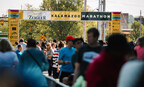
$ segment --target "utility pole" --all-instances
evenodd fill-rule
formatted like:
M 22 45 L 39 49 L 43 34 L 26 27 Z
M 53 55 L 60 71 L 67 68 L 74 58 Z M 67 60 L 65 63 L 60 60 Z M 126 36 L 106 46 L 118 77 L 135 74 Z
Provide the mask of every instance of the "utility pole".
M 102 38 L 101 35 L 102 37 L 101 26 L 101 21 L 98 21 L 98 28 L 100 35 L 99 36 L 99 40 L 103 39 Z M 98 11 L 99 12 L 101 12 L 101 0 L 99 0 Z
M 100 33 L 99 40 L 105 40 L 105 22 L 99 21 L 98 24 L 98 29 Z M 97 11 L 101 12 L 105 12 L 106 5 L 106 1 L 104 0 L 99 0 L 99 9 L 98 7 L 99 10 Z
M 140 9 L 140 29 L 139 34 L 141 38 L 141 21 L 142 23 L 141 16 L 142 13 Z
M 84 21 L 83 24 L 83 38 L 85 42 L 86 40 L 86 21 Z M 84 12 L 86 12 L 86 10 L 87 0 L 84 0 Z
M 105 41 L 105 22 L 103 22 L 103 41 Z M 106 4 L 105 0 L 103 0 L 103 12 L 105 12 Z

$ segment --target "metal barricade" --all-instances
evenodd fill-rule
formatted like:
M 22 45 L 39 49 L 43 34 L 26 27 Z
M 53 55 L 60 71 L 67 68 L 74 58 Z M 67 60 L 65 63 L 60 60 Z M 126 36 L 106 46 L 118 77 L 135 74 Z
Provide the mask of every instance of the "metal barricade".
M 48 86 L 49 87 L 69 87 L 64 84 L 49 76 L 45 76 L 47 80 Z

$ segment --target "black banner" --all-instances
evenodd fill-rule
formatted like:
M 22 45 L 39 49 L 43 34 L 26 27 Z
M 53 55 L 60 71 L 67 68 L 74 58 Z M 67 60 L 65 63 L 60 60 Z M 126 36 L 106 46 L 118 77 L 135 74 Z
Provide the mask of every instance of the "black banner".
M 81 12 L 81 20 L 92 21 L 92 20 L 97 21 L 111 21 L 111 12 Z

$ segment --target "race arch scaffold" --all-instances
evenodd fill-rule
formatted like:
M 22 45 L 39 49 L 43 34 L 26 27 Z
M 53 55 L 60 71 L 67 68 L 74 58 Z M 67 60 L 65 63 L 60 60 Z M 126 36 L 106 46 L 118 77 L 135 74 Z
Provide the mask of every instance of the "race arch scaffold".
M 19 21 L 24 20 L 34 20 L 51 21 L 111 21 L 111 26 L 109 28 L 109 34 L 114 33 L 120 33 L 120 26 L 121 12 L 83 12 L 67 11 L 36 11 L 20 10 L 15 10 L 9 9 L 8 12 L 9 28 L 9 39 L 12 44 L 14 44 L 14 42 L 19 40 Z

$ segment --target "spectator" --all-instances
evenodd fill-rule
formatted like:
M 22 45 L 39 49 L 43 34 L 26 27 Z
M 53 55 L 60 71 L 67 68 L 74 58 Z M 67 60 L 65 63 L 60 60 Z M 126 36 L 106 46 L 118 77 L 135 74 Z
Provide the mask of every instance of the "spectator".
M 93 58 L 97 56 L 98 56 L 101 51 L 101 47 L 98 45 L 97 40 L 98 42 L 99 33 L 97 29 L 95 28 L 90 28 L 87 32 L 87 34 L 88 44 L 86 44 L 80 47 L 78 51 L 78 61 L 75 65 L 74 79 L 74 83 L 79 75 L 80 77 L 80 75 L 84 77 L 85 75 L 86 70 L 89 64 L 90 63 L 91 63 Z
M 60 70 L 60 74 L 59 77 L 61 83 L 63 79 L 65 77 L 67 77 L 73 73 L 73 69 L 71 61 L 71 58 L 75 51 L 74 47 L 73 49 L 73 44 L 72 40 L 76 39 L 75 38 L 71 36 L 67 36 L 66 39 L 67 46 L 63 48 L 59 51 L 59 58 L 58 63 L 63 65 L 61 66 Z
M 88 68 L 87 71 L 86 75 L 87 87 L 116 87 L 117 85 L 117 83 L 119 72 L 121 68 L 121 67 L 125 62 L 125 57 L 129 50 L 129 47 L 126 39 L 123 35 L 119 34 L 115 34 L 111 35 L 108 39 L 108 46 L 102 51 L 98 57 L 95 57 L 93 61 Z
M 3 38 L 0 42 L 0 68 L 16 68 L 16 67 L 18 64 L 18 60 L 17 55 L 13 52 L 13 48 L 11 44 L 8 40 L 4 39 Z
M 25 51 L 24 52 L 21 57 L 22 64 L 22 68 L 20 69 L 22 69 L 22 73 L 23 73 L 27 76 L 32 77 L 30 78 L 35 79 L 37 80 L 37 84 L 41 87 L 47 87 L 47 82 L 45 77 L 44 76 L 42 71 L 49 69 L 48 68 L 48 64 L 45 56 L 44 53 L 36 48 L 36 41 L 33 39 L 28 39 L 27 48 L 29 48 Z
M 22 45 L 22 49 L 23 48 L 21 52 L 23 53 L 26 49 L 27 44 L 25 42 L 24 44 L 24 39 L 22 37 L 19 42 L 19 45 Z

